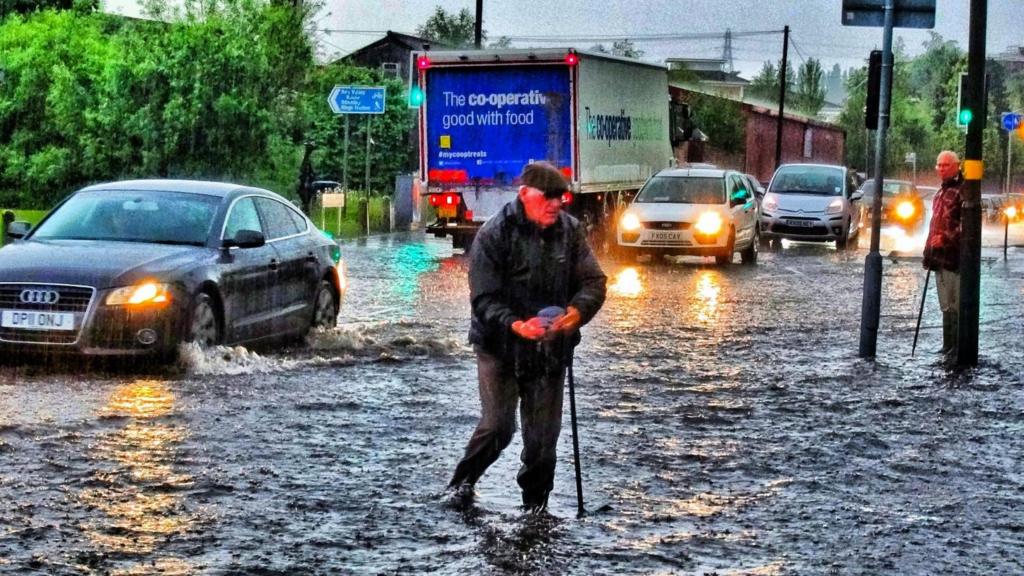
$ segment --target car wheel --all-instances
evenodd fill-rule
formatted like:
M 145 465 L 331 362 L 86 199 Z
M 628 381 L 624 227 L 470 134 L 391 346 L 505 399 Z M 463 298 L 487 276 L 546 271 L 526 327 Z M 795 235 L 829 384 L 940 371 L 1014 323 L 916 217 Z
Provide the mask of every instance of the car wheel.
M 722 253 L 715 256 L 716 263 L 719 265 L 727 265 L 732 263 L 735 244 L 735 231 L 731 229 L 729 239 L 726 247 Z
M 758 258 L 759 248 L 761 242 L 759 232 L 755 227 L 753 238 L 748 247 L 741 252 L 741 263 L 749 265 L 756 264 Z
M 212 347 L 220 343 L 221 339 L 220 325 L 214 301 L 208 293 L 202 292 L 195 297 L 191 307 L 187 332 L 185 338 L 186 342 L 195 342 L 202 348 Z
M 837 250 L 846 250 L 849 245 L 849 228 L 847 225 L 841 232 L 840 236 L 836 240 L 836 246 Z
M 313 315 L 311 324 L 311 328 L 322 327 L 333 327 L 337 324 L 338 308 L 338 303 L 333 289 L 330 283 L 326 280 L 322 280 L 319 285 L 314 302 Z

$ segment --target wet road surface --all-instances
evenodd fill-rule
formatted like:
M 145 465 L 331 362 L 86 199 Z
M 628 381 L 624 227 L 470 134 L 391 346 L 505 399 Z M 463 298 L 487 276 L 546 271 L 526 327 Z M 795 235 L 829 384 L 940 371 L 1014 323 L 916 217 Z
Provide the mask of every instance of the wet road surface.
M 838 252 L 830 246 L 794 244 L 762 256 L 758 266 L 718 268 L 701 259 L 635 264 L 602 259 L 610 279 L 609 302 L 585 332 L 575 365 L 584 489 L 590 515 L 578 521 L 567 412 L 549 518 L 526 515 L 516 506 L 519 437 L 479 483 L 476 505 L 463 513 L 443 507 L 439 496 L 476 422 L 478 408 L 473 357 L 464 340 L 468 323 L 466 261 L 445 243 L 415 233 L 376 237 L 343 245 L 352 281 L 339 329 L 314 335 L 308 347 L 251 351 L 239 348 L 187 352 L 180 365 L 138 373 L 71 365 L 43 368 L 15 364 L 0 367 L 0 574 L 1024 574 L 1024 356 L 1021 351 L 1024 286 L 1024 248 L 1012 248 L 1002 261 L 1002 231 L 988 233 L 982 266 L 981 366 L 962 373 L 945 370 L 937 358 L 942 323 L 933 291 L 928 297 L 916 356 L 909 356 L 924 274 L 918 258 L 886 259 L 877 363 L 857 359 L 866 232 L 859 251 Z M 883 234 L 883 254 L 898 246 L 919 255 L 919 241 Z M 1022 244 L 1024 229 L 1011 230 L 1011 243 Z

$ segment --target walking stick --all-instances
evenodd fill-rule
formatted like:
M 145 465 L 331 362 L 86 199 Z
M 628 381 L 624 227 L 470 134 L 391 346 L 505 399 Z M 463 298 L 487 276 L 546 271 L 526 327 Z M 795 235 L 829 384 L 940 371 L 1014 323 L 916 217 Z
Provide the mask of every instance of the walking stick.
M 914 338 L 912 348 L 912 357 L 914 355 L 916 348 L 922 315 L 928 288 L 928 284 L 931 273 L 929 268 L 926 273 L 926 277 L 923 291 L 919 311 L 919 313 L 916 324 Z
M 569 391 L 571 424 L 572 432 L 574 462 L 578 509 L 577 514 L 577 518 L 582 518 L 585 513 L 581 474 L 581 467 L 578 436 L 577 420 L 574 387 L 572 348 L 570 345 L 569 350 L 567 368 Z

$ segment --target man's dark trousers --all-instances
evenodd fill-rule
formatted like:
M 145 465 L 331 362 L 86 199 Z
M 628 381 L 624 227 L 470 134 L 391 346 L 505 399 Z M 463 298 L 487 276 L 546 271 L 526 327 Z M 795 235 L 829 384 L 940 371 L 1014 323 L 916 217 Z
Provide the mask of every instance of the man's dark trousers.
M 521 403 L 522 432 L 524 447 L 521 456 L 522 464 L 517 479 L 523 493 L 523 504 L 528 507 L 544 506 L 553 485 L 556 462 L 556 449 L 561 427 L 564 372 L 564 366 L 538 371 L 536 376 L 517 378 L 511 361 L 507 362 L 476 347 L 479 388 L 482 407 L 480 420 L 453 475 L 450 486 L 457 486 L 463 483 L 474 484 L 511 441 L 514 434 L 517 404 Z

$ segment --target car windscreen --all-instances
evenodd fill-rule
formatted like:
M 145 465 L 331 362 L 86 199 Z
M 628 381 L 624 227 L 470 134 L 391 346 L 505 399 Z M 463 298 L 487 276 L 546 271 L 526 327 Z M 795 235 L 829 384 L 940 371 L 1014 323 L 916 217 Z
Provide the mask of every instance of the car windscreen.
M 99 191 L 78 192 L 46 219 L 32 235 L 33 239 L 56 239 L 101 240 L 169 244 L 200 245 L 205 244 L 220 202 L 219 198 L 205 195 L 164 191 Z
M 633 202 L 640 203 L 670 203 L 693 204 L 723 204 L 725 200 L 724 179 L 712 177 L 694 177 L 656 176 L 647 182 Z
M 887 181 L 883 183 L 883 197 L 892 197 L 913 194 L 913 189 L 910 183 L 903 182 L 889 182 Z M 872 197 L 874 194 L 874 181 L 865 182 L 862 189 L 865 197 Z
M 778 194 L 799 194 L 833 196 L 840 196 L 843 191 L 843 172 L 837 169 L 817 167 L 794 166 L 782 168 L 778 171 L 770 185 L 770 192 Z

